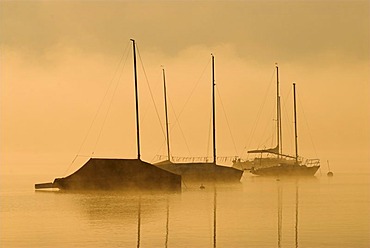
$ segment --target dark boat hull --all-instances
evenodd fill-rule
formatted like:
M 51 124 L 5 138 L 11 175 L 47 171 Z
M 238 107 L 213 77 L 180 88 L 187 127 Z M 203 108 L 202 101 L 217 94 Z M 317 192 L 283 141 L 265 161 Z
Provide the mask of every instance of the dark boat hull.
M 217 165 L 213 163 L 173 163 L 166 161 L 168 162 L 163 162 L 154 165 L 160 168 L 176 174 L 181 175 L 183 182 L 188 183 L 205 183 L 209 182 L 224 183 L 239 183 L 244 171 L 229 167 Z
M 262 176 L 273 176 L 277 177 L 290 176 L 314 176 L 320 166 L 314 166 L 308 167 L 304 165 L 299 165 L 281 164 L 283 165 L 279 165 L 266 168 L 260 168 L 256 169 L 252 168 L 251 171 L 252 174 Z
M 52 184 L 36 184 L 35 189 L 46 188 L 42 186 L 49 186 L 49 188 L 58 188 L 61 190 L 76 190 L 80 191 L 89 190 L 139 190 L 162 191 L 164 190 L 177 191 L 181 190 L 181 176 L 161 169 L 148 163 L 135 159 L 97 159 L 95 158 L 90 160 L 74 173 L 69 176 L 62 178 L 56 178 Z

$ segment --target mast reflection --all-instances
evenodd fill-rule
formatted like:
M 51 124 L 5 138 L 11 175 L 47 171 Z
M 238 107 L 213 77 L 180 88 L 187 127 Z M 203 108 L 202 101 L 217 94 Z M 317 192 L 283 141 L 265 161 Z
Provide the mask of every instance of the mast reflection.
M 141 220 L 142 202 L 142 197 L 140 196 L 139 195 L 137 209 L 138 209 L 137 216 L 137 248 L 140 248 L 141 242 Z M 167 195 L 166 202 L 166 229 L 165 242 L 164 247 L 166 248 L 168 247 L 169 235 L 169 221 L 170 213 L 169 198 Z
M 214 191 L 214 212 L 213 210 L 214 215 L 213 218 L 214 216 L 213 227 L 213 247 L 216 248 L 216 234 L 217 228 L 216 230 L 217 218 L 217 191 L 215 186 Z
M 282 239 L 283 219 L 283 186 L 281 182 L 279 180 L 277 189 L 278 191 L 278 210 L 277 214 L 278 218 L 277 245 L 278 248 L 282 248 Z M 298 236 L 299 232 L 299 185 L 297 180 L 295 183 L 295 210 L 294 231 L 295 235 L 294 240 L 295 246 L 293 247 L 298 248 L 299 246 L 299 240 Z
M 137 240 L 137 248 L 141 247 L 140 246 L 141 226 L 141 195 L 138 200 L 138 225 Z
M 298 181 L 296 181 L 296 206 L 295 211 L 296 209 L 295 222 L 295 247 L 298 248 L 298 215 L 299 217 L 298 213 L 299 205 L 298 207 L 299 201 L 298 197 L 299 195 Z
M 278 248 L 281 248 L 282 232 L 282 195 L 282 186 L 280 182 L 278 184 L 278 235 L 277 233 L 278 239 Z
M 169 232 L 169 212 L 170 214 L 169 209 L 169 200 L 167 196 L 166 207 L 167 207 L 166 222 L 166 233 L 165 244 L 165 248 L 169 247 L 168 246 Z

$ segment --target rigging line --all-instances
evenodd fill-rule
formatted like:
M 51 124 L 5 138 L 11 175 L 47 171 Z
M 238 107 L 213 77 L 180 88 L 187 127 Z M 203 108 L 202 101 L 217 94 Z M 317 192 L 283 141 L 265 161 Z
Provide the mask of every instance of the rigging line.
M 266 122 L 262 133 L 262 137 L 266 137 L 267 131 L 269 127 L 271 122 Z M 270 136 L 269 137 L 268 135 L 266 140 L 269 140 L 270 138 L 274 141 L 275 136 L 275 132 L 272 132 Z M 273 108 L 272 107 L 270 114 L 266 116 L 274 116 L 274 114 L 276 110 Z M 261 143 L 261 141 L 258 145 L 260 146 L 267 143 L 265 140 L 266 143 Z M 274 117 L 272 117 L 274 124 L 276 120 L 277 123 L 277 119 L 274 119 Z M 275 130 L 275 127 L 273 123 L 274 128 Z
M 160 159 L 158 160 L 161 160 L 162 155 L 157 155 L 161 153 L 160 152 L 163 148 L 166 143 L 166 141 L 165 141 L 161 143 L 161 145 L 154 156 L 151 160 L 153 162 L 155 162 L 157 157 L 160 156 Z M 169 161 L 171 160 L 169 159 L 168 159 Z
M 210 58 L 207 63 L 202 72 L 200 76 L 192 90 L 181 110 L 178 115 L 175 114 L 175 119 L 176 119 L 171 130 L 177 123 L 179 126 L 179 128 L 182 136 L 186 145 L 189 155 L 190 156 L 191 156 L 191 152 L 183 131 L 180 125 L 179 119 L 190 99 L 193 94 L 198 86 L 207 68 L 211 61 L 211 58 Z M 170 98 L 168 95 L 168 100 L 169 100 L 172 111 L 175 113 L 172 103 L 170 100 Z M 164 130 L 162 124 L 161 125 L 161 126 L 163 134 L 164 134 Z M 140 57 L 140 54 L 139 55 Z
M 259 120 L 260 119 L 262 114 L 262 110 L 263 110 L 267 99 L 268 93 L 270 90 L 273 80 L 273 79 L 275 75 L 275 67 L 274 70 L 271 76 L 269 85 L 265 93 L 262 104 L 261 104 L 257 114 L 257 118 L 255 120 L 253 124 L 253 126 L 249 135 L 248 139 L 248 143 L 247 147 L 250 148 L 252 141 L 252 139 L 256 130 Z M 239 156 L 240 158 L 240 155 Z
M 156 156 L 155 154 L 151 161 L 153 162 L 157 161 L 154 159 L 158 156 L 162 156 L 163 155 L 159 155 L 157 154 L 161 154 L 161 150 L 162 150 L 166 143 L 166 140 L 164 140 L 159 147 L 159 148 L 156 153 Z M 170 159 L 171 158 L 167 159 L 170 160 Z
M 159 115 L 158 109 L 155 102 L 152 91 L 150 87 L 149 81 L 145 70 L 143 62 L 141 57 L 139 48 L 137 44 L 136 44 L 138 55 L 141 63 L 142 69 L 143 70 L 146 81 L 150 94 L 152 102 L 153 102 L 156 113 L 161 129 L 164 136 L 164 137 L 166 136 L 165 133 L 164 128 Z
M 118 86 L 123 73 L 123 71 L 125 67 L 128 57 L 128 52 L 125 60 L 123 63 L 121 71 L 119 75 L 114 89 L 113 94 L 110 100 L 107 111 L 105 114 L 102 126 L 101 126 L 97 139 L 95 143 L 94 148 L 92 152 L 92 156 L 94 154 L 102 133 L 105 126 L 106 121 L 110 111 L 113 101 L 114 98 L 117 91 Z
M 283 99 L 283 107 L 282 107 L 284 115 L 286 118 L 283 119 L 286 120 L 291 120 L 293 119 L 292 115 L 287 112 L 287 108 L 286 106 L 288 102 L 292 102 L 290 101 L 292 93 L 292 89 L 290 86 L 289 91 Z M 286 134 L 288 134 L 290 143 L 290 145 L 294 144 L 294 139 L 293 135 L 294 129 L 293 124 L 292 126 L 293 121 L 287 121 L 283 123 L 288 125 L 288 130 L 293 130 L 293 132 L 284 132 L 286 136 Z M 290 151 L 290 153 L 293 153 L 293 151 Z M 295 146 L 291 147 L 294 148 L 294 147 Z M 285 143 L 286 145 L 286 142 Z
M 303 115 L 307 129 L 309 134 L 310 140 L 314 150 L 315 156 L 318 157 L 317 155 L 316 148 L 314 144 L 310 129 L 309 128 L 307 119 L 303 108 L 303 103 L 302 105 L 301 99 L 299 94 L 297 94 L 299 103 L 300 107 L 301 105 L 300 109 L 303 114 Z
M 237 152 L 237 150 L 234 138 L 232 134 L 230 126 L 226 112 L 224 106 L 221 95 L 218 89 L 220 87 L 216 85 L 217 86 L 216 89 L 218 96 L 220 100 L 221 105 L 223 110 L 224 116 L 225 117 L 228 128 L 232 141 L 235 151 L 235 154 L 239 154 Z
M 200 76 L 192 90 L 185 103 L 178 116 L 179 119 L 189 101 L 195 90 L 199 84 L 203 76 L 204 75 L 207 68 L 211 61 L 211 57 L 208 61 L 208 62 L 204 68 Z
M 271 144 L 270 147 L 273 147 L 273 145 L 275 142 L 274 137 L 275 139 L 274 130 L 276 130 L 275 126 L 271 126 L 273 127 L 270 127 L 272 131 L 270 136 L 266 136 L 264 140 L 260 140 L 256 148 L 257 150 L 260 149 L 267 149 L 266 145 L 270 140 Z M 263 134 L 265 134 L 267 129 L 268 129 L 268 123 L 265 127 Z M 270 111 L 273 113 L 275 110 Z
M 170 98 L 169 96 L 168 98 L 169 102 L 172 110 L 175 116 L 176 121 L 175 124 L 177 123 L 180 130 L 181 134 L 183 138 L 188 151 L 189 156 L 191 156 L 191 154 L 189 146 L 186 139 L 183 131 L 181 127 L 180 123 L 176 114 Z M 170 128 L 173 129 L 173 128 L 174 127 Z
M 187 148 L 189 156 L 191 156 L 191 154 L 189 146 L 186 140 L 185 136 L 183 132 L 179 121 L 177 120 L 178 122 L 178 126 L 182 135 L 183 138 L 185 142 L 185 144 Z M 166 140 L 164 140 L 161 145 L 159 149 L 158 149 L 156 154 L 159 154 L 161 150 L 162 150 L 166 143 Z M 177 119 L 177 116 L 176 115 L 171 101 L 170 100 L 169 96 L 168 95 L 168 100 L 170 104 L 171 108 L 174 113 L 175 118 Z M 151 160 L 154 161 L 154 159 L 159 155 L 155 155 L 153 159 Z M 174 127 L 170 127 L 171 131 L 173 128 Z M 173 158 L 173 156 L 170 157 Z
M 64 175 L 68 172 L 75 161 L 76 159 L 79 155 L 86 141 L 99 114 L 101 110 L 103 103 L 104 103 L 112 84 L 124 57 L 124 56 L 128 50 L 128 48 L 130 44 L 130 42 L 128 42 L 117 65 L 116 69 L 111 80 L 110 81 L 109 85 L 97 110 L 90 125 L 86 134 L 81 144 L 75 157 L 70 164 L 67 169 L 64 173 Z
M 64 171 L 63 175 L 66 175 L 67 173 L 68 172 L 75 161 L 79 156 L 77 153 L 71 162 L 66 170 Z
M 270 141 L 271 141 L 270 147 L 274 147 L 275 141 L 274 137 L 275 139 L 275 136 L 272 136 Z M 277 128 L 273 126 L 272 127 L 271 133 L 273 134 L 275 129 Z M 277 142 L 276 143 L 277 145 Z

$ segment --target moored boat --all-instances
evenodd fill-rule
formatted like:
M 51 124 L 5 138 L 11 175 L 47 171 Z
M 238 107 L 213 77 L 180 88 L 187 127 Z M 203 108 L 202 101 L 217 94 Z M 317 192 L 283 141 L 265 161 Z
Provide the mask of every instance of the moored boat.
M 136 159 L 117 159 L 91 158 L 79 169 L 69 176 L 61 178 L 57 178 L 51 183 L 35 185 L 36 189 L 55 188 L 62 190 L 134 190 L 156 190 L 160 191 L 165 190 L 181 190 L 181 176 L 175 175 L 165 170 L 162 170 L 146 162 Z
M 293 83 L 294 105 L 294 120 L 295 142 L 295 154 L 293 162 L 283 162 L 269 167 L 257 168 L 252 167 L 250 171 L 253 174 L 261 176 L 272 176 L 276 177 L 289 176 L 314 176 L 317 171 L 320 167 L 320 159 L 308 159 L 304 161 L 299 158 L 298 151 L 298 143 L 297 124 L 296 101 L 296 94 L 295 83 Z M 292 157 L 293 156 L 287 156 Z
M 51 183 L 45 183 L 35 184 L 35 189 L 57 188 L 61 190 L 77 190 L 81 191 L 88 190 L 139 190 L 160 191 L 164 190 L 177 191 L 181 190 L 181 176 L 159 168 L 141 160 L 140 145 L 139 110 L 136 62 L 136 44 L 132 38 L 134 75 L 136 110 L 136 127 L 137 149 L 137 159 L 120 159 L 92 158 L 85 163 L 81 168 L 69 176 L 62 178 L 57 178 Z
M 214 57 L 212 54 L 212 116 L 213 144 L 213 162 L 203 162 L 181 163 L 171 161 L 170 147 L 168 125 L 168 120 L 166 100 L 166 87 L 165 74 L 163 69 L 163 75 L 165 98 L 165 103 L 167 144 L 167 160 L 154 164 L 158 167 L 177 174 L 182 176 L 183 182 L 188 183 L 204 183 L 208 182 L 219 183 L 239 183 L 243 174 L 243 170 L 238 169 L 226 166 L 218 165 L 216 162 L 216 125 L 215 96 L 215 84 L 214 61 Z
M 252 159 L 242 159 L 237 157 L 233 161 L 233 167 L 244 170 L 250 170 L 252 169 L 270 167 L 281 163 L 294 164 L 294 157 L 284 154 L 283 153 L 282 130 L 281 106 L 280 93 L 279 68 L 277 63 L 275 67 L 276 69 L 276 124 L 277 122 L 276 129 L 276 135 L 277 143 L 275 147 L 262 149 L 250 150 L 249 149 L 248 154 L 257 154 L 260 155 Z

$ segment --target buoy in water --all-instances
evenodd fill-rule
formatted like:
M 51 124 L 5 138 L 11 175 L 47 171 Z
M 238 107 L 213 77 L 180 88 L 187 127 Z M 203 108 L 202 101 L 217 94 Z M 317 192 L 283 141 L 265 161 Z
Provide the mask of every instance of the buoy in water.
M 329 171 L 327 174 L 328 177 L 332 177 L 333 176 L 333 172 L 330 171 L 329 161 L 327 159 L 327 163 Z
M 200 190 L 201 188 L 202 190 L 206 188 L 205 187 L 202 183 L 200 186 Z

